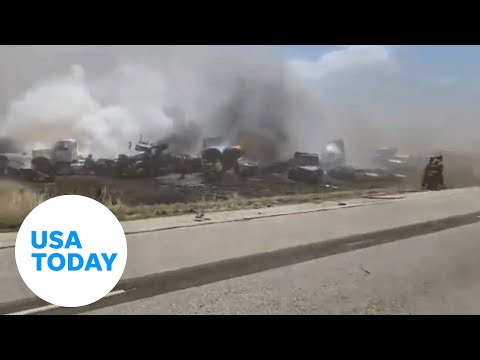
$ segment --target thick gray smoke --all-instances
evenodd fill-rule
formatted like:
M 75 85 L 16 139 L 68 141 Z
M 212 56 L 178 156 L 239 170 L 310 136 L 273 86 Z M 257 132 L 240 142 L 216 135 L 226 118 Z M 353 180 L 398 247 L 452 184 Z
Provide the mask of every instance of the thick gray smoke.
M 16 85 L 13 77 L 5 86 L 13 86 L 8 95 L 5 118 L 0 132 L 16 139 L 28 149 L 49 146 L 58 138 L 77 138 L 82 152 L 94 153 L 97 157 L 114 156 L 127 150 L 128 142 L 137 140 L 142 134 L 144 140 L 174 140 L 188 151 L 196 151 L 202 137 L 221 136 L 233 142 L 238 134 L 244 131 L 267 134 L 272 141 L 285 140 L 286 133 L 285 122 L 288 116 L 289 97 L 282 60 L 264 52 L 248 57 L 234 50 L 205 47 L 81 46 L 67 48 L 47 46 L 34 47 L 20 71 L 28 70 L 24 77 L 31 79 Z M 173 108 L 181 108 L 183 121 L 167 110 Z M 3 47 L 2 51 L 11 55 L 21 49 Z
M 0 154 L 3 153 L 14 153 L 19 151 L 19 148 L 16 143 L 14 139 L 10 138 L 0 137 Z
M 461 107 L 438 101 L 437 93 L 402 80 L 404 76 L 386 66 L 381 75 L 369 73 L 364 65 L 373 61 L 375 66 L 385 64 L 389 59 L 388 54 L 376 48 L 352 47 L 350 59 L 344 56 L 347 50 L 320 59 L 317 64 L 290 64 L 271 47 L 221 47 L 199 46 L 0 46 L 0 73 L 2 77 L 0 96 L 0 137 L 13 137 L 24 151 L 51 146 L 58 138 L 77 138 L 82 154 L 92 153 L 96 157 L 114 157 L 127 151 L 129 142 L 135 142 L 140 136 L 147 141 L 170 141 L 176 151 L 198 152 L 202 138 L 221 136 L 233 145 L 239 138 L 273 144 L 272 158 L 285 158 L 295 150 L 321 152 L 329 139 L 344 138 L 349 161 L 359 164 L 367 160 L 376 147 L 391 145 L 421 151 L 453 144 L 458 146 L 472 140 L 478 126 L 472 120 L 478 113 L 477 108 Z M 352 64 L 352 58 L 364 66 L 359 74 L 344 70 Z M 305 79 L 302 74 L 320 76 L 320 85 Z M 445 91 L 443 99 L 449 98 Z

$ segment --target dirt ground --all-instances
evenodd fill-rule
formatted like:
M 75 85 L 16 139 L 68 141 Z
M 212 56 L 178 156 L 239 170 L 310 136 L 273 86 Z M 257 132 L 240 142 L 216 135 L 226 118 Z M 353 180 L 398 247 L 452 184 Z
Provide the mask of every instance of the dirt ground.
M 44 194 L 48 197 L 70 194 L 76 194 L 98 199 L 101 193 L 107 194 L 113 203 L 120 202 L 128 206 L 200 202 L 205 201 L 227 200 L 233 197 L 251 198 L 316 193 L 358 189 L 380 188 L 393 185 L 372 182 L 364 184 L 334 186 L 318 185 L 310 185 L 292 181 L 284 175 L 267 175 L 249 178 L 238 178 L 227 173 L 221 183 L 204 183 L 200 174 L 190 174 L 182 178 L 178 175 L 171 175 L 155 178 L 131 179 L 123 179 L 89 176 L 62 176 L 57 178 L 55 184 L 24 184 L 36 192 Z M 402 185 L 407 188 L 407 182 Z
M 255 177 L 239 178 L 232 174 L 226 174 L 221 182 L 214 184 L 204 182 L 201 174 L 189 174 L 184 177 L 175 174 L 154 178 L 120 179 L 107 177 L 87 176 L 58 176 L 54 184 L 23 184 L 23 186 L 47 197 L 70 194 L 82 195 L 97 199 L 106 194 L 112 203 L 120 203 L 129 206 L 203 202 L 208 201 L 226 200 L 236 197 L 250 199 L 264 197 L 282 196 L 339 191 L 386 188 L 396 187 L 400 190 L 419 190 L 421 183 L 422 169 L 408 174 L 405 179 L 398 179 L 394 182 L 376 181 L 370 181 L 361 183 L 334 181 L 327 185 L 309 185 L 289 180 L 286 175 L 268 174 L 259 174 Z M 446 158 L 445 180 L 449 188 L 475 185 L 479 185 L 478 181 L 470 179 L 471 175 L 461 171 L 465 166 L 458 166 L 463 157 L 453 157 L 449 154 Z M 471 159 L 467 164 L 473 164 Z
M 220 184 L 204 183 L 200 174 L 190 174 L 182 178 L 178 175 L 170 175 L 157 178 L 121 179 L 90 176 L 62 176 L 57 178 L 54 184 L 35 184 L 8 180 L 4 179 L 0 180 L 0 231 L 14 231 L 19 227 L 28 213 L 40 203 L 54 196 L 73 194 L 88 196 L 105 204 L 121 221 L 163 216 L 172 216 L 184 214 L 267 207 L 293 203 L 320 202 L 330 199 L 340 200 L 370 194 L 407 192 L 420 190 L 421 174 L 414 174 L 396 183 L 369 180 L 363 183 L 339 183 L 332 182 L 328 185 L 308 185 L 289 180 L 286 175 L 265 175 L 248 178 L 238 178 L 232 174 L 227 174 Z M 479 182 L 468 182 L 462 186 L 479 185 Z M 457 185 L 447 187 L 461 187 L 458 182 L 453 181 Z M 447 177 L 451 184 L 454 177 Z

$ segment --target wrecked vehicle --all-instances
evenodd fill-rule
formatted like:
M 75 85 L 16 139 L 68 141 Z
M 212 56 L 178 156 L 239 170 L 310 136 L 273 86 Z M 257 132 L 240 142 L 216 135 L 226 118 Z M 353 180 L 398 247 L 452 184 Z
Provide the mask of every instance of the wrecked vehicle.
M 85 160 L 78 154 L 78 145 L 76 139 L 63 139 L 58 141 L 57 141 L 51 149 L 38 149 L 32 151 L 32 159 L 46 167 L 47 160 L 55 169 L 55 173 L 58 175 L 84 175 L 89 173 L 88 169 L 85 168 Z
M 50 161 L 44 158 L 35 158 L 33 159 L 24 153 L 19 154 L 17 153 L 6 153 L 4 154 L 0 154 L 0 176 L 2 177 L 18 179 L 34 182 L 50 182 L 55 181 L 56 175 L 55 170 Z
M 306 161 L 309 163 L 322 169 L 323 173 L 331 169 L 341 166 L 345 166 L 346 161 L 344 140 L 340 139 L 329 142 L 325 148 L 325 150 L 320 156 L 317 154 L 311 154 L 303 152 L 296 152 L 293 158 L 286 161 L 276 161 L 268 165 L 261 168 L 260 172 L 264 174 L 282 174 L 290 172 L 304 162 L 300 157 L 310 157 L 311 161 Z
M 426 157 L 422 156 L 414 156 L 407 154 L 403 154 L 399 153 L 397 148 L 381 148 L 376 150 L 373 159 L 374 163 L 381 168 L 397 173 L 405 174 L 417 171 L 423 168 L 423 165 L 426 161 Z
M 202 168 L 202 160 L 200 156 L 182 155 L 185 157 L 185 161 L 187 165 L 187 167 L 192 173 L 201 172 Z
M 292 180 L 315 184 L 321 182 L 323 178 L 324 174 L 324 170 L 320 166 L 320 160 L 318 154 L 307 153 L 301 152 L 295 152 L 293 158 L 293 166 L 289 169 L 288 174 L 288 178 Z
M 99 176 L 132 177 L 153 177 L 176 173 L 184 174 L 201 171 L 202 167 L 201 157 L 193 157 L 187 154 L 176 154 L 168 153 L 169 145 L 165 143 L 148 143 L 140 140 L 135 147 L 136 153 L 131 155 L 121 154 L 115 160 L 109 159 L 100 159 L 95 162 L 94 167 L 94 173 Z
M 345 146 L 343 139 L 338 139 L 332 141 L 328 143 L 325 149 L 325 152 L 322 153 L 320 157 L 320 165 L 324 171 L 328 171 L 332 169 L 346 165 L 346 161 Z
M 149 173 L 155 176 L 161 175 L 165 175 L 173 173 L 185 174 L 190 173 L 202 171 L 202 161 L 200 156 L 194 156 L 184 153 L 178 153 L 167 152 L 170 148 L 170 144 L 164 142 L 160 142 L 152 144 L 148 144 L 143 142 L 139 142 L 134 150 L 142 151 L 144 158 L 144 162 L 148 165 Z
M 166 153 L 164 156 L 164 164 L 165 166 L 160 169 L 161 173 L 166 175 L 171 173 L 186 174 L 198 172 L 201 172 L 202 168 L 202 163 L 200 157 L 194 157 L 188 154 L 179 154 Z
M 258 163 L 254 161 L 249 160 L 244 157 L 245 153 L 243 149 L 239 146 L 234 146 L 224 149 L 222 155 L 222 164 L 225 172 L 233 169 L 235 174 L 241 177 L 249 177 L 253 176 L 257 173 L 258 167 Z
M 223 171 L 229 171 L 233 169 L 234 173 L 238 175 L 240 171 L 240 167 L 239 160 L 244 154 L 243 150 L 237 146 L 228 147 L 222 151 L 221 161 L 223 167 Z
M 259 167 L 258 163 L 244 159 L 243 160 L 242 158 L 238 160 L 239 168 L 238 175 L 241 177 L 251 177 L 256 175 L 259 168 Z
M 135 147 L 136 154 L 130 155 L 120 154 L 114 163 L 115 163 L 115 170 L 116 176 L 121 177 L 125 176 L 129 177 L 146 176 L 158 176 L 162 167 L 166 166 L 164 161 L 163 152 L 168 148 L 168 144 L 150 144 L 142 142 L 138 142 Z
M 327 172 L 333 169 L 344 166 L 346 165 L 345 145 L 343 139 L 338 139 L 329 142 L 325 148 L 325 151 L 320 155 L 313 153 L 295 152 L 293 158 L 285 162 L 276 162 L 265 168 L 262 172 L 268 172 L 280 174 L 286 172 L 289 179 L 309 183 L 319 183 L 324 179 Z
M 428 164 L 424 170 L 424 174 L 422 180 L 422 188 L 428 190 L 441 190 L 445 188 L 444 178 L 443 173 L 444 168 L 443 165 L 443 155 L 438 155 L 436 156 L 430 157 Z
M 207 180 L 217 180 L 221 179 L 223 173 L 233 170 L 235 174 L 246 176 L 256 171 L 256 166 L 245 161 L 241 161 L 241 159 L 244 154 L 243 150 L 238 146 L 234 146 L 230 147 L 227 147 L 223 149 L 218 147 L 210 147 L 203 150 L 201 155 L 202 163 L 202 170 Z M 205 140 L 203 144 L 207 144 Z
M 71 165 L 79 160 L 78 149 L 78 145 L 76 140 L 72 139 L 65 139 L 57 142 L 54 146 L 51 159 L 55 167 L 58 174 L 73 174 L 73 170 Z
M 480 181 L 480 157 L 477 153 L 473 153 L 443 149 L 436 149 L 432 152 L 435 156 L 439 156 L 436 154 L 442 154 L 442 162 L 444 166 L 443 174 L 446 179 L 449 187 L 461 187 L 465 186 L 478 185 Z
M 0 155 L 0 175 L 6 177 L 14 177 L 21 176 L 21 171 L 22 169 L 30 167 L 31 158 L 30 158 L 24 153 L 5 153 Z
M 217 181 L 222 178 L 222 174 L 224 170 L 222 162 L 222 151 L 214 147 L 203 150 L 201 155 L 202 161 L 202 171 L 204 175 L 206 181 Z
M 449 185 L 454 187 L 478 184 L 480 165 L 480 158 L 475 154 L 470 154 L 457 151 L 453 151 L 442 149 L 435 149 L 430 153 L 437 154 L 442 154 L 445 167 L 445 175 L 448 179 Z M 402 175 L 416 178 L 424 176 L 425 164 L 429 164 L 429 159 L 438 155 L 427 156 L 429 155 L 415 156 L 399 153 L 396 148 L 383 148 L 377 150 L 373 159 L 377 165 L 396 174 L 402 174 Z

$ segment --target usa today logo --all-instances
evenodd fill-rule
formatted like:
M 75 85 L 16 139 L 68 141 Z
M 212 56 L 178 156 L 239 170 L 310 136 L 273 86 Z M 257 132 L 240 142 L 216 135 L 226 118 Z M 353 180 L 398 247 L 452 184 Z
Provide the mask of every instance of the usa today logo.
M 20 274 L 24 282 L 33 293 L 48 303 L 62 307 L 79 307 L 89 305 L 108 295 L 118 283 L 125 269 L 127 258 L 127 243 L 125 234 L 120 223 L 113 213 L 101 203 L 86 197 L 73 195 L 67 195 L 50 199 L 37 206 L 24 220 L 17 235 L 15 250 L 16 263 Z

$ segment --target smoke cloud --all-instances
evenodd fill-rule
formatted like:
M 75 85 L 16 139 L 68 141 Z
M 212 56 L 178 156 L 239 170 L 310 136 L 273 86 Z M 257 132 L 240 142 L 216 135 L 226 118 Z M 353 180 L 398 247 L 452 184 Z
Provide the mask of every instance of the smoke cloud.
M 345 46 L 312 60 L 288 60 L 272 47 L 150 46 L 9 46 L 0 46 L 0 72 L 4 80 L 0 93 L 0 137 L 13 138 L 24 151 L 51 146 L 59 138 L 77 138 L 82 154 L 92 153 L 96 157 L 113 157 L 128 151 L 128 144 L 142 136 L 144 140 L 172 142 L 174 151 L 198 152 L 204 137 L 222 136 L 229 142 L 256 141 L 265 145 L 266 160 L 285 159 L 295 150 L 321 152 L 329 140 L 340 138 L 345 140 L 348 159 L 352 164 L 365 165 L 376 147 L 391 145 L 413 151 L 429 151 L 433 148 L 451 147 L 471 149 L 475 144 L 475 134 L 479 126 L 475 120 L 479 110 L 469 91 L 453 87 L 448 81 L 425 85 L 406 73 L 400 58 L 385 46 Z M 464 94 L 464 102 L 452 100 L 453 92 L 456 100 Z
M 82 46 L 65 48 L 63 47 L 34 47 L 33 55 L 29 58 L 32 85 L 23 90 L 17 87 L 17 92 L 7 103 L 5 118 L 1 125 L 1 133 L 12 137 L 27 148 L 48 147 L 59 138 L 76 138 L 83 152 L 94 153 L 96 157 L 113 157 L 126 151 L 128 142 L 138 140 L 139 135 L 149 141 L 180 139 L 179 143 L 188 151 L 197 151 L 202 136 L 222 136 L 233 143 L 241 132 L 261 133 L 272 141 L 285 137 L 284 123 L 287 112 L 288 94 L 282 79 L 284 70 L 281 59 L 265 53 L 250 57 L 242 57 L 234 50 L 213 49 L 208 47 L 142 47 L 114 46 L 96 47 Z M 183 119 L 166 111 L 172 107 L 181 109 Z M 48 67 L 40 60 L 47 60 Z M 31 69 L 37 69 L 37 74 Z
M 3 153 L 14 153 L 19 151 L 19 149 L 16 143 L 13 138 L 8 138 L 0 137 L 0 154 Z

